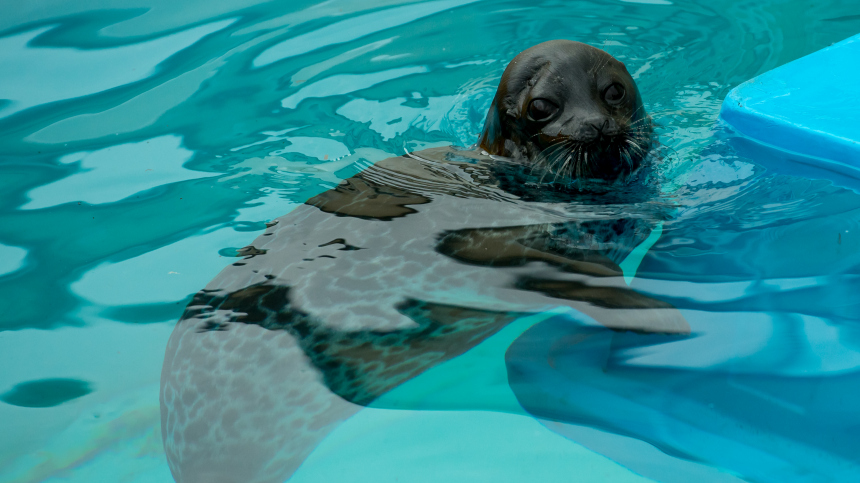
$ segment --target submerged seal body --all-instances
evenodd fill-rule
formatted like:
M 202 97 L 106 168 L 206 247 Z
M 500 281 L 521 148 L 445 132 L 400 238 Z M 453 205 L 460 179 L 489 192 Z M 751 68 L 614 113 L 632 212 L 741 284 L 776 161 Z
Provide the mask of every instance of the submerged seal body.
M 653 231 L 646 214 L 636 214 L 636 204 L 620 206 L 616 214 L 601 205 L 600 215 L 579 220 L 571 214 L 570 203 L 542 197 L 541 185 L 506 189 L 507 172 L 551 162 L 552 153 L 566 149 L 565 159 L 576 161 L 576 168 L 546 164 L 539 167 L 569 175 L 622 176 L 640 161 L 628 151 L 620 158 L 606 157 L 606 168 L 593 153 L 609 153 L 622 135 L 634 140 L 633 130 L 646 128 L 631 116 L 645 116 L 631 79 L 618 81 L 619 67 L 580 44 L 552 42 L 526 52 L 539 53 L 516 57 L 540 67 L 524 69 L 522 63 L 508 68 L 488 119 L 480 146 L 490 154 L 509 157 L 506 161 L 472 150 L 437 148 L 380 162 L 276 220 L 244 253 L 248 257 L 225 268 L 189 305 L 168 343 L 161 381 L 162 435 L 171 470 L 177 482 L 284 482 L 332 429 L 363 406 L 435 365 L 462 354 L 522 315 L 542 312 L 549 307 L 570 306 L 610 329 L 682 334 L 690 330 L 674 306 L 628 289 L 618 264 Z M 605 78 L 624 86 L 626 107 L 606 110 L 596 133 L 587 129 L 595 106 L 583 107 L 580 93 L 552 97 L 554 61 L 594 80 L 590 88 L 599 89 Z M 537 95 L 558 107 L 553 117 L 536 122 L 534 107 L 525 122 L 510 100 L 533 106 Z M 557 49 L 558 62 L 545 56 Z

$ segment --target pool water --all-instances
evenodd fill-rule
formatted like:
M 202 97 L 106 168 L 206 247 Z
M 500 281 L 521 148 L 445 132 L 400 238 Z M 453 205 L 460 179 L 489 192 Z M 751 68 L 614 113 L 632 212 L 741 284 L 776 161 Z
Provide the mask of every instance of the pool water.
M 241 467 L 243 481 L 660 481 L 720 481 L 804 482 L 853 481 L 860 477 L 860 330 L 860 186 L 856 174 L 816 168 L 817 161 L 764 148 L 734 135 L 718 123 L 719 104 L 732 87 L 759 74 L 860 32 L 860 17 L 851 2 L 622 0 L 523 3 L 464 0 L 344 2 L 41 1 L 24 2 L 0 15 L 0 364 L 0 482 L 172 482 L 159 396 L 168 341 L 188 302 L 276 219 L 376 162 L 410 151 L 475 143 L 503 69 L 518 51 L 545 40 L 564 38 L 599 46 L 627 64 L 655 121 L 660 143 L 660 188 L 671 214 L 652 223 L 656 237 L 623 267 L 631 289 L 675 306 L 691 326 L 688 338 L 608 332 L 574 309 L 557 308 L 516 320 L 471 349 L 390 390 L 322 437 L 296 471 L 274 471 L 279 457 Z M 218 481 L 214 463 L 210 474 L 198 468 L 182 481 Z M 247 413 L 262 414 L 262 400 Z

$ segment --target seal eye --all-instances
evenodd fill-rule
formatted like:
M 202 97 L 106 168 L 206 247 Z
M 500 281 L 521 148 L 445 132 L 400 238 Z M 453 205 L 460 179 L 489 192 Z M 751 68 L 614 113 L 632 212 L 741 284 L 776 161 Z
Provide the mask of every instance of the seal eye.
M 613 83 L 605 90 L 604 94 L 604 98 L 608 104 L 617 104 L 623 100 L 625 96 L 625 89 L 621 84 L 617 83 Z
M 555 114 L 558 110 L 558 106 L 551 102 L 545 99 L 533 99 L 528 106 L 528 115 L 531 120 L 536 121 L 543 121 L 547 120 Z

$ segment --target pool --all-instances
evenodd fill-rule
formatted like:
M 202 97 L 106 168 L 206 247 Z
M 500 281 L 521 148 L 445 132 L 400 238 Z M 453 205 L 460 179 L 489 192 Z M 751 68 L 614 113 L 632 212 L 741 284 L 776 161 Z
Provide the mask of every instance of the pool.
M 651 246 L 626 274 L 631 289 L 677 307 L 691 326 L 691 337 L 654 339 L 631 333 L 609 337 L 577 311 L 554 309 L 518 318 L 479 344 L 388 391 L 313 442 L 297 467 L 286 469 L 277 443 L 261 441 L 253 448 L 272 452 L 267 458 L 230 460 L 229 431 L 207 442 L 207 458 L 182 481 L 218 481 L 224 461 L 247 481 L 648 481 L 854 481 L 860 474 L 858 424 L 860 205 L 856 175 L 811 169 L 802 156 L 774 151 L 735 136 L 717 121 L 721 102 L 731 88 L 756 75 L 860 32 L 857 10 L 846 2 L 621 0 L 535 3 L 437 0 L 425 2 L 29 2 L 0 18 L 0 333 L 0 482 L 172 481 L 183 460 L 175 439 L 163 433 L 162 374 L 169 339 L 190 300 L 278 218 L 374 163 L 409 151 L 475 143 L 504 66 L 517 52 L 547 39 L 566 38 L 599 46 L 627 64 L 661 136 L 661 190 L 672 206 Z M 261 401 L 237 409 L 274 428 L 292 423 L 277 416 L 278 401 Z M 593 345 L 558 344 L 587 334 Z

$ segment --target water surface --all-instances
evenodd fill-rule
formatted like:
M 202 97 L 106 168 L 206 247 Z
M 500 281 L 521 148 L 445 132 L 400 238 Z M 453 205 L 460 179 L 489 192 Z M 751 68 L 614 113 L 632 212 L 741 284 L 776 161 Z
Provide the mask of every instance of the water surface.
M 640 336 L 606 337 L 575 311 L 551 312 L 543 319 L 520 319 L 470 351 L 424 373 L 353 416 L 319 445 L 293 477 L 293 481 L 398 481 L 568 479 L 572 473 L 584 481 L 847 481 L 857 477 L 857 362 L 858 186 L 854 175 L 796 168 L 808 160 L 763 149 L 723 131 L 717 122 L 720 101 L 739 82 L 860 32 L 856 9 L 842 1 L 593 1 L 521 3 L 456 0 L 421 2 L 150 2 L 30 2 L 0 18 L 0 169 L 0 393 L 13 395 L 51 380 L 54 395 L 35 405 L 0 403 L 0 481 L 172 481 L 161 434 L 160 379 L 168 338 L 188 302 L 278 217 L 379 160 L 430 147 L 475 143 L 503 68 L 517 52 L 542 41 L 563 37 L 600 46 L 627 64 L 656 123 L 665 152 L 661 189 L 674 206 L 653 246 L 637 261 L 631 289 L 676 307 L 690 324 L 692 337 L 658 341 Z M 556 344 L 588 334 L 591 346 Z M 593 214 L 593 209 L 571 210 L 571 217 Z

